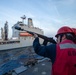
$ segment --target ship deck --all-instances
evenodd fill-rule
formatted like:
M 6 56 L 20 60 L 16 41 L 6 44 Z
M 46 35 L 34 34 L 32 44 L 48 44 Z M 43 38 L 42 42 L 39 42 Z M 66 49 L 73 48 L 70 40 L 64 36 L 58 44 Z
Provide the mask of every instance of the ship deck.
M 9 44 L 16 43 L 20 43 L 20 41 L 18 40 L 0 40 L 0 44 Z
M 46 60 L 43 61 L 37 64 L 36 65 L 31 67 L 25 71 L 19 74 L 20 75 L 51 75 L 51 67 L 52 65 L 50 61 Z
M 51 62 L 48 58 L 44 58 L 35 54 L 32 47 L 28 47 L 23 49 L 18 50 L 14 50 L 4 51 L 0 52 L 0 75 L 4 75 L 2 74 L 5 73 L 5 75 L 9 75 L 9 73 L 13 73 L 10 75 L 51 75 L 51 66 L 52 66 Z M 26 64 L 30 61 L 29 60 L 33 59 L 33 61 L 36 61 L 35 64 L 30 64 L 32 63 L 28 64 Z

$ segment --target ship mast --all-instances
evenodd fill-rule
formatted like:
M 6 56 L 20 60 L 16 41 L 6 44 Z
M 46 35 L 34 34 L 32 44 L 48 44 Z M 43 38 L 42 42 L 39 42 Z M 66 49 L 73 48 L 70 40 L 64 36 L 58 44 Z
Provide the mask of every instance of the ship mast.
M 6 21 L 4 28 L 5 39 L 3 40 L 8 40 L 8 22 Z
M 1 30 L 1 38 L 4 39 L 4 32 L 2 27 Z
M 24 19 L 25 21 L 26 17 L 24 14 L 21 18 L 24 25 Z

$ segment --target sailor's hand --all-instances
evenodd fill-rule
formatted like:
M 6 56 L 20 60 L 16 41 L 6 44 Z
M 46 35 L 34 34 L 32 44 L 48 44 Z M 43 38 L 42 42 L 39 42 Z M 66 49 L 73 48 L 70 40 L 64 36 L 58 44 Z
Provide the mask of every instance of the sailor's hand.
M 39 36 L 36 34 L 34 34 L 34 38 L 37 38 Z

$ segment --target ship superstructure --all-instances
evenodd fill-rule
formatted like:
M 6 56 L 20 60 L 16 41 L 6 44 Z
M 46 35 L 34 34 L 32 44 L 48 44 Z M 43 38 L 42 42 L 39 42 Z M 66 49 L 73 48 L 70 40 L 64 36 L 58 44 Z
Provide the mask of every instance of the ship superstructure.
M 41 34 L 43 34 L 43 33 L 42 29 L 38 28 L 33 26 L 33 23 L 31 18 L 28 18 L 28 24 L 26 26 L 26 23 L 25 25 L 23 21 L 19 21 L 12 27 L 12 31 L 13 33 L 12 37 L 22 37 L 20 35 L 21 33 L 25 33 L 26 35 L 26 32 L 24 31 L 19 31 L 15 29 L 15 26 L 18 26 L 25 30 L 31 31 L 34 32 Z
M 8 39 L 8 25 L 6 21 L 4 31 L 4 33 L 2 28 L 2 38 L 3 40 L 0 40 L 0 50 L 8 50 L 17 48 L 21 48 L 29 46 L 32 46 L 34 39 L 34 37 L 30 34 L 24 31 L 20 31 L 15 29 L 15 26 L 18 26 L 22 28 L 23 29 L 30 31 L 35 32 L 39 34 L 42 34 L 43 36 L 43 32 L 42 29 L 38 28 L 33 26 L 33 23 L 31 18 L 28 18 L 28 24 L 24 24 L 24 20 L 26 19 L 25 14 L 22 18 L 21 16 L 22 20 L 23 21 L 19 21 L 15 24 L 14 25 L 13 27 L 12 25 L 12 38 L 10 39 Z M 41 44 L 43 40 L 41 38 L 40 40 Z M 3 38 L 4 38 L 5 39 L 3 39 Z

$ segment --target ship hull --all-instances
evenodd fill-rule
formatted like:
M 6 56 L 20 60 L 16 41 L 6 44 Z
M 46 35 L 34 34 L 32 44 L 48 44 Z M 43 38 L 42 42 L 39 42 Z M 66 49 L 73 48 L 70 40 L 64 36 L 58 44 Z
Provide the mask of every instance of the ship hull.
M 11 43 L 0 44 L 0 51 L 11 50 L 19 49 L 24 48 L 31 46 L 33 46 L 33 44 L 34 38 L 30 38 L 24 39 L 21 38 L 19 42 L 17 42 L 13 43 L 15 42 Z M 40 41 L 41 45 L 43 41 L 41 38 Z

